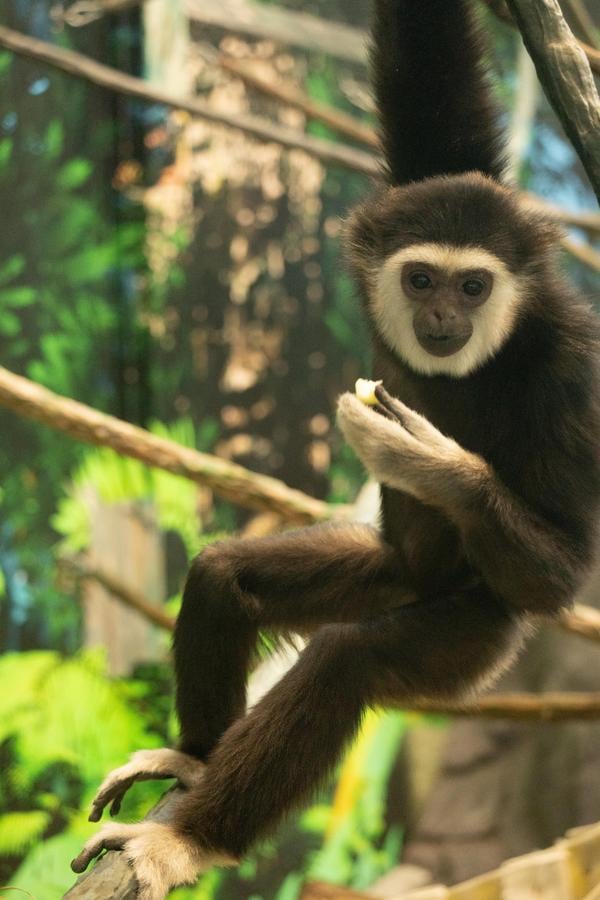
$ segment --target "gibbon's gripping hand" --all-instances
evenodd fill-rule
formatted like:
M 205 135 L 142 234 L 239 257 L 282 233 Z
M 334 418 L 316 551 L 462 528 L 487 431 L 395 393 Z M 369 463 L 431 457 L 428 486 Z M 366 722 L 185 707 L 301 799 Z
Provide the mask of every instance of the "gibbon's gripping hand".
M 344 393 L 338 401 L 337 422 L 346 440 L 360 458 L 368 472 L 379 482 L 409 494 L 424 502 L 444 508 L 464 495 L 465 489 L 476 485 L 487 472 L 486 463 L 479 457 L 465 450 L 452 439 L 444 435 L 423 416 L 412 410 L 399 400 L 390 397 L 378 387 L 381 400 L 385 398 L 385 406 L 375 408 L 364 405 L 354 394 Z
M 137 900 L 163 900 L 173 888 L 196 883 L 201 874 L 216 866 L 236 865 L 236 861 L 202 849 L 192 838 L 178 831 L 172 826 L 155 822 L 144 822 L 136 824 L 109 823 L 103 826 L 98 833 L 87 842 L 79 855 L 72 861 L 71 867 L 75 873 L 82 873 L 93 859 L 106 850 L 122 850 L 133 869 L 138 885 Z
M 110 816 L 117 815 L 124 797 L 133 784 L 140 781 L 168 779 L 176 779 L 184 788 L 189 788 L 198 783 L 204 772 L 204 764 L 197 759 L 182 752 L 166 748 L 150 750 L 140 750 L 133 754 L 127 763 L 109 773 L 100 786 L 93 801 L 89 821 L 94 822 L 100 821 L 105 807 L 110 804 Z

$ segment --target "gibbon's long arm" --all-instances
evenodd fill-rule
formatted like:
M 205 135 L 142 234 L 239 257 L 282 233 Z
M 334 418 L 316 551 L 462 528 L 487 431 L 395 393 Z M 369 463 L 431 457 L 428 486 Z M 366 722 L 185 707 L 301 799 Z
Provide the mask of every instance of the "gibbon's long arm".
M 500 180 L 503 169 L 503 142 L 498 124 L 498 114 L 488 86 L 482 62 L 482 40 L 469 3 L 464 0 L 376 0 L 373 33 L 372 63 L 376 102 L 381 124 L 382 144 L 391 182 L 397 185 L 445 174 L 456 174 L 478 170 Z
M 547 522 L 501 482 L 490 465 L 481 457 L 468 451 L 434 427 L 428 420 L 395 398 L 387 397 L 398 421 L 393 421 L 365 406 L 353 394 L 345 394 L 339 399 L 338 422 L 346 438 L 368 470 L 379 482 L 406 493 L 442 511 L 460 530 L 466 556 L 492 591 L 520 612 L 553 614 L 571 602 L 589 560 L 590 548 Z

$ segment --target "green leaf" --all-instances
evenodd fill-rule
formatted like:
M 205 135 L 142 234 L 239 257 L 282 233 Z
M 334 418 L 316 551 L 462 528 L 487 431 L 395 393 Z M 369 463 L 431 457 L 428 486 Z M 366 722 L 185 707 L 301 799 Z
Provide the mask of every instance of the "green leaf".
M 57 177 L 57 188 L 65 190 L 74 189 L 79 187 L 87 181 L 93 171 L 93 167 L 89 161 L 82 159 L 74 159 L 63 166 Z
M 15 337 L 21 331 L 21 324 L 18 318 L 11 314 L 5 313 L 0 315 L 0 333 L 7 337 Z
M 9 258 L 0 268 L 0 284 L 4 284 L 12 280 L 20 275 L 24 271 L 26 263 L 25 256 L 22 254 L 16 254 Z
M 22 308 L 30 305 L 36 300 L 36 293 L 34 289 L 30 287 L 22 286 L 24 287 L 13 288 L 0 291 L 0 308 L 3 306 L 8 306 L 16 308 Z
M 0 75 L 7 71 L 11 64 L 13 59 L 13 54 L 5 51 L 0 53 Z
M 44 141 L 46 157 L 50 159 L 54 159 L 58 157 L 62 151 L 64 140 L 64 129 L 62 123 L 59 119 L 52 120 L 47 129 Z
M 11 138 L 6 138 L 0 141 L 0 167 L 4 166 L 9 162 L 12 152 L 13 142 Z
M 14 812 L 0 815 L 0 855 L 19 855 L 23 853 L 40 838 L 50 822 L 50 814 L 44 811 L 38 810 L 27 812 Z

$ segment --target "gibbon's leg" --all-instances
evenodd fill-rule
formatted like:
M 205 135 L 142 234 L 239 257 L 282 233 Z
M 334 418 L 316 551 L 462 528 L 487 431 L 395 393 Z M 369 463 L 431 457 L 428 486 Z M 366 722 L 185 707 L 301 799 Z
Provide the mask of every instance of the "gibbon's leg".
M 172 825 L 151 827 L 151 823 L 106 826 L 85 847 L 73 865 L 79 872 L 105 848 L 123 848 L 137 874 L 143 900 L 160 900 L 170 887 L 191 882 L 210 866 L 238 861 L 256 841 L 272 831 L 287 813 L 306 800 L 334 767 L 345 745 L 355 734 L 365 707 L 378 703 L 404 703 L 416 698 L 460 698 L 497 672 L 517 643 L 518 623 L 483 586 L 462 593 L 393 610 L 358 624 L 327 625 L 319 629 L 293 668 L 244 718 L 240 718 L 226 731 L 210 756 L 205 777 L 182 796 Z M 351 589 L 356 603 L 363 592 Z M 332 570 L 329 577 L 338 580 L 340 573 Z
M 203 763 L 225 729 L 245 711 L 247 671 L 260 628 L 309 633 L 323 623 L 361 620 L 417 598 L 406 589 L 401 559 L 373 528 L 351 524 L 318 526 L 263 539 L 227 541 L 210 546 L 194 560 L 187 581 L 174 641 L 178 713 L 181 726 L 180 750 L 148 750 L 136 752 L 128 762 L 107 775 L 91 805 L 90 821 L 99 821 L 109 803 L 111 816 L 118 812 L 124 796 L 137 780 L 176 778 L 187 788 L 203 775 Z
M 196 558 L 189 573 L 174 640 L 178 714 L 181 726 L 180 749 L 205 761 L 224 731 L 245 711 L 247 673 L 259 630 L 311 633 L 322 624 L 358 621 L 417 598 L 407 589 L 402 560 L 393 548 L 384 543 L 375 529 L 351 524 L 318 526 L 263 539 L 233 540 L 210 546 Z

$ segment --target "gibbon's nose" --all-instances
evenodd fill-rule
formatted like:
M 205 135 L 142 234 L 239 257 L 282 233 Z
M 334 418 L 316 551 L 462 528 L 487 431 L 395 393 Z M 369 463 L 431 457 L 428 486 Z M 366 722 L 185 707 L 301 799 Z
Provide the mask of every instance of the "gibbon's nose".
M 439 336 L 453 333 L 455 329 L 456 312 L 452 308 L 435 307 L 428 311 L 427 318 L 427 323 L 431 336 Z

